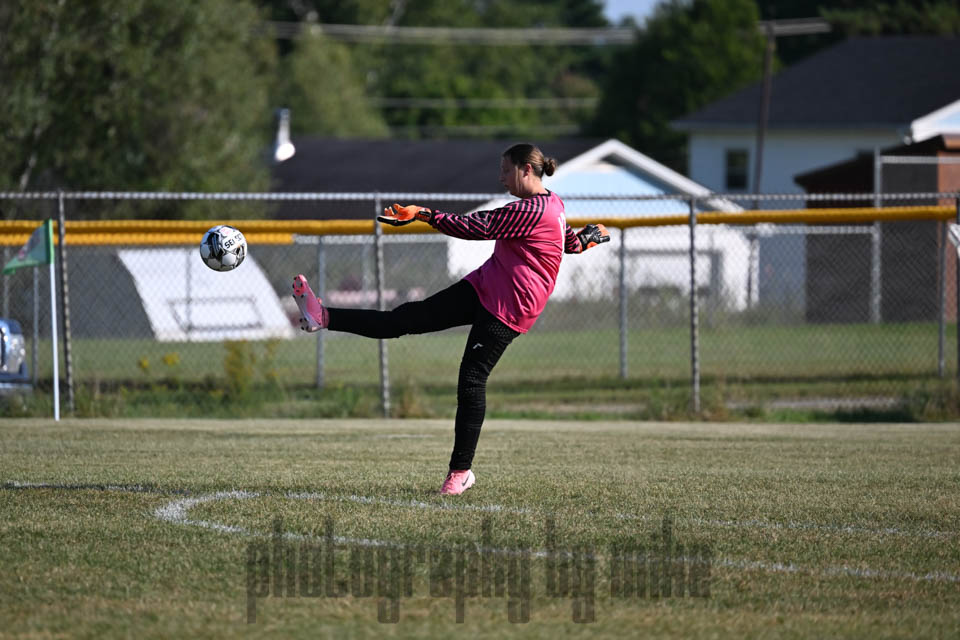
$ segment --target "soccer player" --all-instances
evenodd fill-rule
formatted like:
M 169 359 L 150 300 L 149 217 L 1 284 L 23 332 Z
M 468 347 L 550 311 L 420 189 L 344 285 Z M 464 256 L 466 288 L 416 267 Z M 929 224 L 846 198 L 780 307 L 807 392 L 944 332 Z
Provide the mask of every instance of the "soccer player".
M 459 372 L 454 446 L 441 494 L 458 496 L 476 482 L 471 467 L 485 414 L 486 383 L 491 372 L 509 344 L 532 327 L 553 290 L 563 253 L 580 253 L 611 238 L 603 225 L 589 224 L 577 233 L 566 222 L 562 199 L 542 186 L 542 177 L 552 175 L 557 167 L 556 159 L 545 157 L 540 149 L 530 144 L 516 144 L 502 153 L 499 181 L 517 199 L 500 208 L 463 215 L 434 211 L 418 205 L 392 205 L 377 220 L 397 227 L 421 220 L 448 236 L 470 240 L 496 240 L 492 256 L 464 279 L 421 301 L 407 302 L 390 311 L 335 308 L 326 307 L 313 292 L 302 274 L 294 277 L 293 294 L 301 313 L 301 328 L 309 333 L 323 329 L 342 331 L 378 339 L 433 332 L 457 326 L 471 325 Z

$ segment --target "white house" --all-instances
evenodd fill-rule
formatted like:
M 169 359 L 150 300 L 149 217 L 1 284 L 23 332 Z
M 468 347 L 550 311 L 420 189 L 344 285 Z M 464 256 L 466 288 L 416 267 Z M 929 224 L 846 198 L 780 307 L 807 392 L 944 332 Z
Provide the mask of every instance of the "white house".
M 773 76 L 771 98 L 761 172 L 761 185 L 753 184 L 761 88 L 760 82 L 727 96 L 670 124 L 689 135 L 689 178 L 719 193 L 755 192 L 764 193 L 799 193 L 793 176 L 876 149 L 926 139 L 939 134 L 960 132 L 960 38 L 919 36 L 852 38 L 815 54 Z M 796 207 L 797 202 L 761 203 L 761 208 Z
M 740 211 L 738 206 L 723 199 L 709 198 L 709 190 L 617 140 L 610 139 L 562 163 L 554 175 L 544 179 L 544 185 L 564 199 L 567 218 L 648 217 L 687 214 L 690 208 L 686 201 L 674 199 L 618 200 L 603 199 L 598 196 L 627 196 L 690 195 L 705 197 L 696 210 Z M 669 286 L 685 292 L 689 292 L 689 229 L 686 225 L 671 227 L 641 227 L 629 229 L 626 234 L 627 282 L 629 288 Z M 742 309 L 747 304 L 749 244 L 739 229 L 720 225 L 700 225 L 697 232 L 697 264 L 698 286 L 720 295 L 733 308 Z M 598 249 L 563 260 L 553 298 L 561 299 L 577 295 L 617 297 L 617 289 L 582 286 L 596 279 L 596 274 L 619 269 L 620 232 L 611 229 L 611 242 Z M 453 278 L 460 278 L 486 260 L 492 252 L 492 241 L 467 241 L 449 238 L 448 269 Z M 484 210 L 501 206 L 513 198 L 506 197 L 482 203 L 473 210 Z
M 815 54 L 773 76 L 768 120 L 763 149 L 760 184 L 753 184 L 761 91 L 760 82 L 716 101 L 671 123 L 674 128 L 688 133 L 688 177 L 718 193 L 801 193 L 794 176 L 879 149 L 923 140 L 941 133 L 960 132 L 960 38 L 919 36 L 852 38 Z M 758 300 L 765 306 L 801 310 L 806 307 L 804 240 L 801 235 L 760 238 L 757 271 Z M 760 201 L 758 208 L 803 208 L 803 200 Z

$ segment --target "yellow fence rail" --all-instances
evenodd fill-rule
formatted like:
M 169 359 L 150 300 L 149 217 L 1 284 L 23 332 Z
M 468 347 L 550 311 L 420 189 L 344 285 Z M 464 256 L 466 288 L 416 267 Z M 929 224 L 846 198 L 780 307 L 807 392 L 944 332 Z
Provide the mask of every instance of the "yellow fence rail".
M 180 221 L 140 220 L 66 221 L 65 236 L 68 245 L 88 246 L 97 245 L 186 245 L 198 242 L 203 233 L 214 224 L 230 224 L 240 229 L 251 244 L 293 245 L 295 235 L 361 235 L 374 233 L 375 220 L 184 220 Z M 869 224 L 875 222 L 922 220 L 948 221 L 956 219 L 957 209 L 952 206 L 903 206 L 890 207 L 754 210 L 736 213 L 720 212 L 699 212 L 696 217 L 697 224 L 751 225 L 764 223 L 777 224 Z M 576 228 L 591 223 L 601 223 L 612 229 L 688 225 L 688 215 L 671 216 L 568 218 L 568 223 Z M 0 221 L 0 246 L 22 246 L 40 223 L 35 220 Z M 436 233 L 425 224 L 416 223 L 402 227 L 383 226 L 386 235 Z

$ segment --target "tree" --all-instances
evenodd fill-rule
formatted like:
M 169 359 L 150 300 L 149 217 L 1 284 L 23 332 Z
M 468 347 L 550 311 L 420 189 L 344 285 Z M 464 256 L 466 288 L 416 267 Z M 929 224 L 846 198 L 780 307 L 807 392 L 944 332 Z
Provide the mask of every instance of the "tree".
M 406 47 L 389 45 L 367 48 L 363 55 L 372 78 L 371 93 L 384 96 L 408 98 L 513 100 L 518 98 L 595 97 L 600 92 L 586 70 L 598 57 L 590 47 L 569 48 L 518 43 L 507 46 L 490 46 L 453 42 L 442 44 L 430 43 Z M 422 0 L 408 3 L 404 12 L 396 17 L 398 26 L 444 26 L 466 28 L 520 28 L 606 25 L 601 4 L 593 0 L 566 0 L 559 2 L 524 0 Z M 468 134 L 475 128 L 479 135 L 493 135 L 526 130 L 540 134 L 551 127 L 575 125 L 583 115 L 575 110 L 487 106 L 482 108 L 459 109 L 430 107 L 390 110 L 385 115 L 392 126 L 415 132 L 441 127 L 460 135 Z
M 384 137 L 390 132 L 379 111 L 371 107 L 365 94 L 364 83 L 357 76 L 349 50 L 345 46 L 321 36 L 302 38 L 281 63 L 281 79 L 277 91 L 277 101 L 292 110 L 292 127 L 295 133 L 320 135 L 332 137 Z
M 266 188 L 270 181 L 263 155 L 271 140 L 272 120 L 268 90 L 275 66 L 274 43 L 257 30 L 261 20 L 252 5 L 234 0 L 208 0 L 202 3 L 159 0 L 102 0 L 90 3 L 68 3 L 64 0 L 9 0 L 0 7 L 0 87 L 0 190 L 25 190 L 55 187 L 114 190 L 193 190 L 206 191 Z M 177 216 L 182 209 L 172 208 L 163 215 Z
M 571 125 L 586 117 L 583 109 L 527 108 L 489 104 L 481 107 L 457 105 L 459 99 L 514 100 L 518 98 L 595 97 L 599 92 L 592 79 L 603 64 L 602 56 L 591 47 L 569 48 L 518 45 L 488 46 L 466 43 L 422 43 L 345 44 L 338 55 L 357 70 L 357 76 L 365 79 L 365 95 L 370 98 L 408 99 L 408 104 L 394 102 L 383 109 L 383 117 L 398 133 L 410 135 L 487 135 L 538 126 Z M 599 0 L 393 0 L 389 3 L 382 0 L 261 0 L 273 19 L 309 22 L 407 26 L 472 27 L 603 26 L 607 24 Z M 304 38 L 293 44 L 280 43 L 282 55 L 298 56 Z M 313 123 L 316 114 L 295 114 L 294 125 L 300 127 L 304 117 Z M 342 110 L 331 102 L 339 99 L 331 94 L 325 109 Z M 365 108 L 359 100 L 344 109 Z M 306 76 L 313 85 L 317 80 Z
M 960 6 L 954 1 L 945 1 L 907 2 L 900 0 L 896 2 L 851 2 L 839 3 L 846 6 L 824 6 L 820 8 L 820 14 L 834 25 L 839 32 L 845 35 L 897 35 L 908 34 L 955 35 L 960 34 Z
M 613 65 L 607 78 L 591 129 L 597 135 L 616 137 L 679 171 L 686 171 L 686 144 L 684 135 L 670 128 L 669 122 L 761 78 L 764 42 L 756 25 L 758 17 L 754 0 L 671 0 L 658 6 L 638 35 L 635 45 L 613 57 Z
M 960 35 L 960 5 L 954 0 L 923 0 L 919 2 L 863 0 L 756 0 L 763 20 L 776 20 L 820 17 L 831 23 L 832 29 L 827 33 L 777 38 L 777 57 L 782 64 L 789 66 L 819 50 L 852 36 L 899 35 Z

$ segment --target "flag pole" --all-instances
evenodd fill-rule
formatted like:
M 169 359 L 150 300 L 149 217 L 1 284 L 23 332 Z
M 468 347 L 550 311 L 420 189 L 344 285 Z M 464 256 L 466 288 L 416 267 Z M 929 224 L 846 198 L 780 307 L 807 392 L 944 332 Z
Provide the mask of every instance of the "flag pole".
M 55 265 L 55 255 L 50 245 L 49 275 L 50 281 L 50 309 L 53 377 L 54 420 L 58 422 L 60 418 L 59 395 L 58 339 L 57 327 L 56 290 Z M 47 233 L 52 245 L 52 227 L 51 220 L 47 220 L 45 224 L 49 225 Z
M 37 266 L 45 263 L 49 265 L 50 287 L 50 316 L 53 376 L 54 420 L 59 422 L 59 380 L 56 293 L 55 258 L 53 243 L 53 221 L 51 217 L 35 229 L 24 246 L 13 259 L 5 262 L 2 270 L 4 275 L 11 273 L 22 267 L 33 266 L 34 278 L 34 357 L 34 380 L 38 379 L 36 361 L 38 335 L 36 317 L 39 304 L 37 297 Z

